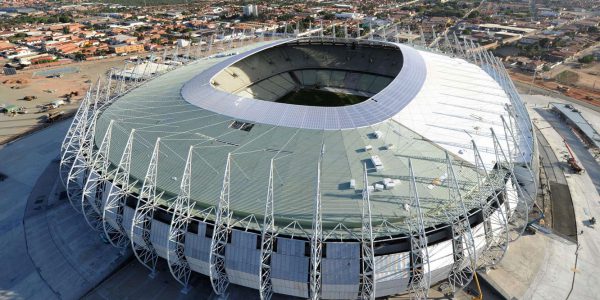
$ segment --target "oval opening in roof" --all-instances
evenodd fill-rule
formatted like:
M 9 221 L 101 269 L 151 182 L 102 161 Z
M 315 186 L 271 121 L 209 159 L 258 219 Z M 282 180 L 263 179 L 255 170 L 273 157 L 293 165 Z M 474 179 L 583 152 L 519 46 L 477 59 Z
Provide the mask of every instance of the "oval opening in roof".
M 398 47 L 380 43 L 359 43 L 355 40 L 346 42 L 314 39 L 300 39 L 265 49 L 242 59 L 223 69 L 211 79 L 212 86 L 219 90 L 243 97 L 266 101 L 296 105 L 330 107 L 353 105 L 367 100 L 385 88 L 399 73 L 403 64 L 403 55 Z

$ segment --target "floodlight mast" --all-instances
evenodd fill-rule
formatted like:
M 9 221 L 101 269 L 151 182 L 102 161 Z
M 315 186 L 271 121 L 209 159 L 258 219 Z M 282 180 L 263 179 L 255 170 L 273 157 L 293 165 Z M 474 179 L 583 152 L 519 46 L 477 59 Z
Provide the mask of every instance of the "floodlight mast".
M 128 229 L 124 228 L 123 219 L 126 199 L 130 194 L 131 187 L 135 186 L 136 182 L 130 182 L 130 170 L 132 157 L 132 153 L 135 129 L 132 129 L 129 136 L 118 166 L 116 170 L 112 184 L 108 194 L 106 203 L 103 209 L 103 228 L 106 237 L 112 245 L 120 249 L 125 249 L 129 244 L 129 238 L 127 234 Z
M 230 200 L 230 186 L 231 164 L 231 152 L 227 157 L 221 193 L 217 208 L 216 217 L 211 243 L 211 247 L 209 255 L 209 260 L 210 264 L 209 271 L 210 280 L 215 294 L 220 295 L 224 294 L 229 284 L 229 280 L 225 267 L 225 250 L 229 236 L 231 223 Z
M 150 276 L 154 277 L 156 273 L 156 267 L 158 256 L 151 240 L 151 228 L 154 217 L 154 213 L 158 205 L 158 200 L 163 194 L 156 195 L 158 172 L 158 164 L 160 153 L 159 147 L 160 145 L 160 138 L 157 138 L 149 165 L 142 188 L 139 195 L 135 212 L 133 217 L 130 234 L 131 245 L 134 253 L 139 262 L 151 271 Z
M 170 272 L 177 281 L 183 285 L 182 293 L 187 294 L 190 288 L 189 282 L 191 275 L 191 269 L 185 254 L 185 240 L 189 224 L 192 220 L 192 212 L 195 204 L 190 199 L 193 150 L 193 146 L 190 146 L 180 186 L 180 191 L 175 201 L 172 206 L 173 210 L 172 217 L 169 228 L 169 233 L 167 243 L 167 260 Z
M 409 221 L 411 252 L 411 276 L 409 286 L 410 295 L 411 299 L 427 299 L 431 281 L 431 276 L 429 260 L 428 246 L 423 217 L 412 164 L 412 160 L 410 158 L 408 161 L 410 184 L 409 188 L 410 194 L 410 214 Z
M 268 187 L 265 208 L 265 212 L 261 237 L 261 259 L 259 271 L 259 277 L 260 283 L 259 288 L 259 292 L 261 300 L 270 300 L 273 294 L 273 289 L 271 277 L 271 261 L 276 235 L 276 230 L 274 220 L 274 159 L 271 159 L 270 166 Z
M 362 257 L 361 264 L 361 276 L 359 294 L 360 299 L 365 300 L 374 300 L 375 298 L 376 285 L 375 274 L 376 272 L 374 254 L 372 220 L 368 178 L 366 164 L 363 164 L 363 179 L 362 204 L 361 217 L 362 221 L 361 236 L 361 253 Z
M 322 250 L 323 244 L 322 219 L 321 198 L 321 181 L 322 163 L 325 150 L 325 146 L 323 143 L 321 150 L 317 166 L 317 177 L 315 198 L 313 206 L 313 212 L 312 233 L 310 245 L 311 246 L 310 267 L 310 298 L 313 300 L 318 300 L 321 296 L 321 287 L 322 283 L 321 272 Z

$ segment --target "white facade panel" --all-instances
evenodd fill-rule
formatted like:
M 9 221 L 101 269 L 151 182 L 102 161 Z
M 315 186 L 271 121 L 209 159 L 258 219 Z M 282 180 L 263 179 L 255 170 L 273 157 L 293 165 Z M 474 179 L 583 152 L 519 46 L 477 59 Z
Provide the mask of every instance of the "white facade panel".
M 348 299 L 358 296 L 360 276 L 360 243 L 326 243 L 326 254 L 322 261 L 322 297 L 328 299 Z
M 198 226 L 198 233 L 196 234 L 189 232 L 186 233 L 185 242 L 185 254 L 191 269 L 194 271 L 209 276 L 209 258 L 211 239 L 210 237 L 205 237 L 206 229 L 206 224 L 201 222 L 200 222 Z
M 308 297 L 309 265 L 310 258 L 304 255 L 306 241 L 298 240 L 293 240 L 285 238 L 277 238 L 277 251 L 272 254 L 271 262 L 273 290 L 276 293 L 280 293 L 287 294 L 299 297 Z
M 249 287 L 256 288 L 260 285 L 259 276 L 258 277 L 261 259 L 260 253 L 260 249 L 257 249 L 257 234 L 236 230 L 232 230 L 232 234 L 231 243 L 226 245 L 225 260 L 225 266 L 228 277 L 231 283 Z
M 111 181 L 106 181 L 105 184 L 105 189 L 103 194 L 102 203 L 102 208 L 100 209 L 104 208 L 107 202 L 109 193 L 113 185 Z
M 506 194 L 505 192 L 506 197 L 506 201 L 508 202 L 510 210 L 513 211 L 517 208 L 518 200 L 519 202 L 519 197 L 517 192 L 512 183 L 513 182 L 512 178 L 509 178 L 506 185 Z
M 480 224 L 472 228 L 472 232 L 474 240 L 475 247 L 476 249 L 478 254 L 480 254 L 486 247 L 485 231 L 483 223 Z
M 150 239 L 154 248 L 156 252 L 160 257 L 167 258 L 167 246 L 169 231 L 169 225 L 162 222 L 156 220 L 152 220 L 151 225 L 151 230 Z
M 400 253 L 380 256 L 375 256 L 375 266 L 376 272 L 375 276 L 376 284 L 376 297 L 378 297 L 396 294 L 406 291 L 409 283 L 410 275 L 410 254 L 407 252 Z
M 112 212 L 111 210 L 107 210 L 105 213 L 105 217 L 107 222 L 114 228 L 118 228 L 118 226 L 116 220 L 116 209 L 112 209 Z M 108 201 L 108 194 L 110 191 L 110 189 L 107 189 L 106 203 L 102 204 L 104 205 L 105 208 Z M 113 185 L 112 182 L 108 182 L 107 185 L 107 186 L 111 186 Z M 124 224 L 124 228 L 127 230 L 128 226 L 127 228 Z M 115 187 L 115 189 L 120 189 L 117 187 Z
M 134 209 L 127 206 L 124 207 L 123 216 L 123 227 L 128 235 L 131 239 L 131 234 L 132 222 L 135 211 Z
M 431 282 L 435 282 L 446 279 L 453 263 L 454 263 L 453 248 L 452 241 L 448 240 L 449 241 L 444 241 L 428 247 L 429 258 L 431 277 Z

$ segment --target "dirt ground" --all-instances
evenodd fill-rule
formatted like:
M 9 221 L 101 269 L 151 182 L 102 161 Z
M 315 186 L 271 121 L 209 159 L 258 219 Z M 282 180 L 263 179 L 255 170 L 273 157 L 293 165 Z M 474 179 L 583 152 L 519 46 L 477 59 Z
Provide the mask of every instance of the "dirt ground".
M 43 122 L 43 118 L 49 112 L 39 113 L 40 106 L 62 98 L 65 93 L 77 92 L 79 96 L 73 97 L 72 102 L 54 110 L 69 113 L 76 109 L 81 99 L 90 85 L 100 76 L 105 76 L 111 68 L 122 67 L 125 57 L 117 57 L 109 59 L 76 63 L 54 67 L 30 70 L 17 71 L 17 75 L 8 76 L 0 75 L 0 104 L 23 106 L 28 113 L 11 116 L 0 113 L 0 144 L 1 144 L 38 126 Z M 66 68 L 76 72 L 63 72 L 61 78 L 47 78 L 43 75 L 36 75 L 36 73 Z M 26 96 L 34 96 L 38 98 L 31 101 L 22 100 Z
M 594 105 L 600 106 L 600 68 L 600 63 L 595 63 L 595 65 L 584 69 L 569 69 L 568 71 L 577 73 L 577 82 L 571 85 L 568 85 L 569 89 L 567 92 L 563 92 L 564 95 L 587 102 Z M 558 91 L 559 84 L 565 86 L 566 85 L 558 83 L 553 79 L 544 79 L 537 77 L 535 81 L 535 85 L 552 90 Z M 530 85 L 532 81 L 532 74 L 526 74 L 518 72 L 508 71 L 513 80 L 522 82 Z M 597 81 L 595 90 L 593 87 L 595 81 Z M 597 69 L 599 73 L 595 73 Z M 594 74 L 599 74 L 599 75 L 592 75 Z
M 39 113 L 40 106 L 62 98 L 66 93 L 78 92 L 79 96 L 73 97 L 73 101 L 53 111 L 63 111 L 68 114 L 76 110 L 85 92 L 94 81 L 100 76 L 105 76 L 111 68 L 123 68 L 125 60 L 130 56 L 122 57 L 118 56 L 100 60 L 82 62 L 22 71 L 17 71 L 17 75 L 6 76 L 0 71 L 0 105 L 15 105 L 24 107 L 28 112 L 27 114 L 19 114 L 12 116 L 0 113 L 0 145 L 12 140 L 17 137 L 30 132 L 46 124 L 42 121 L 49 112 Z M 46 76 L 52 70 L 62 70 L 75 68 L 76 72 L 63 72 L 61 78 L 47 78 Z M 259 41 L 259 39 L 246 40 L 241 43 L 236 41 L 230 45 L 236 48 Z M 203 55 L 210 55 L 223 50 L 226 46 L 219 44 L 214 44 L 211 52 Z M 38 98 L 31 101 L 22 100 L 26 96 L 34 96 Z M 4 65 L 7 61 L 0 58 L 0 65 Z M 168 54 L 176 50 L 170 49 Z
M 590 64 L 568 63 L 557 66 L 553 69 L 540 75 L 539 78 L 549 79 L 556 78 L 560 74 L 566 71 L 571 72 L 577 74 L 577 81 L 572 84 L 581 87 L 587 88 L 592 90 L 595 89 L 600 92 L 600 62 L 596 61 Z

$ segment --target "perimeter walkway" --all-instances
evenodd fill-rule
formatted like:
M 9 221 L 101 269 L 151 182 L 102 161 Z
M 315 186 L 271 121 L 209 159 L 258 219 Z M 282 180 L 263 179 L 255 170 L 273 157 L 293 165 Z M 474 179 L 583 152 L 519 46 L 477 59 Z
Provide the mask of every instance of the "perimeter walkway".
M 0 298 L 19 299 L 77 299 L 95 287 L 98 283 L 126 260 L 118 251 L 102 242 L 97 233 L 92 231 L 85 223 L 82 216 L 74 211 L 66 199 L 64 191 L 58 177 L 58 156 L 62 140 L 70 121 L 65 121 L 33 134 L 11 144 L 0 147 L 0 170 L 7 178 L 0 182 L 0 263 L 2 270 L 0 274 Z
M 593 215 L 600 216 L 600 199 L 589 172 L 581 174 L 566 174 L 566 179 L 572 198 L 575 216 L 575 224 L 578 234 L 577 239 L 578 243 L 571 242 L 548 231 L 540 231 L 535 235 L 525 235 L 515 242 L 510 244 L 510 248 L 502 262 L 488 274 L 494 282 L 510 292 L 510 296 L 520 299 L 597 299 L 600 292 L 600 272 L 600 263 L 597 259 L 600 255 L 600 226 L 592 227 L 587 220 Z M 566 149 L 559 134 L 555 129 L 552 118 L 548 120 L 538 114 L 536 110 L 530 109 L 531 116 L 557 157 L 561 158 L 566 153 Z M 545 101 L 554 99 L 533 98 L 527 95 L 524 100 L 531 104 L 535 103 L 538 107 L 546 105 Z M 572 138 L 573 133 L 566 131 L 565 136 L 569 142 Z M 574 152 L 578 157 L 579 151 Z

